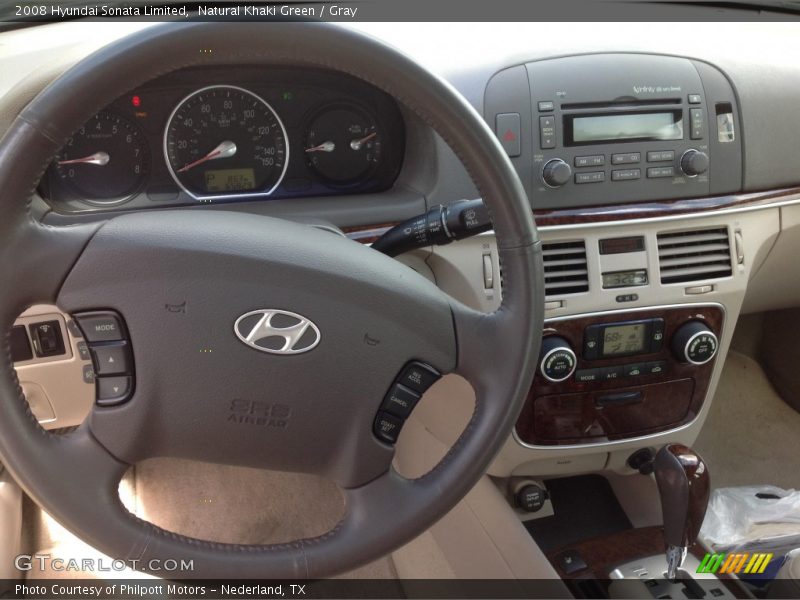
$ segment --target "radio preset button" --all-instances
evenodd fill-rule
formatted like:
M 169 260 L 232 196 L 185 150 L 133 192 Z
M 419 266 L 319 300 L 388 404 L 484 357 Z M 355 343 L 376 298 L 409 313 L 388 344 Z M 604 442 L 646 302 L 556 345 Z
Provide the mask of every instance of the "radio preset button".
M 612 174 L 612 181 L 621 181 L 636 180 L 641 178 L 641 170 L 637 168 L 638 169 L 631 169 L 613 170 L 611 174 Z
M 641 160 L 641 152 L 635 152 L 633 153 L 612 154 L 611 158 L 611 162 L 613 165 L 628 164 L 638 164 Z
M 599 183 L 605 181 L 605 172 L 601 171 L 597 171 L 595 172 L 583 172 L 575 174 L 575 183 L 580 184 Z
M 540 147 L 543 149 L 550 149 L 555 148 L 556 142 L 556 132 L 555 117 L 551 115 L 547 116 L 543 116 L 539 117 L 540 137 Z
M 592 155 L 590 156 L 579 156 L 575 157 L 574 161 L 575 167 L 592 167 L 603 166 L 605 163 L 605 155 Z
M 651 151 L 647 152 L 647 162 L 670 162 L 674 160 L 674 151 L 670 150 L 668 151 Z
M 647 178 L 660 178 L 673 177 L 675 173 L 674 167 L 670 166 L 668 167 L 651 167 L 647 169 Z

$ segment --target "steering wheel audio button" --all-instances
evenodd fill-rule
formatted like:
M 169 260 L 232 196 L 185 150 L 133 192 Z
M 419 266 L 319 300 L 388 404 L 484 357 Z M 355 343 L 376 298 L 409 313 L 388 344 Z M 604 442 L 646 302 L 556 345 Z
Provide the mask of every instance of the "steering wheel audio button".
M 114 377 L 103 377 L 97 379 L 97 395 L 96 400 L 97 404 L 103 406 L 113 405 L 126 401 L 131 390 L 131 377 L 123 376 L 116 376 Z
M 91 347 L 92 354 L 94 358 L 95 369 L 98 376 L 126 374 L 131 372 L 131 361 L 127 343 L 121 341 L 120 343 L 101 345 Z
M 115 314 L 108 312 L 92 312 L 74 316 L 89 343 L 98 342 L 120 341 L 125 339 L 124 329 L 121 325 L 120 321 Z

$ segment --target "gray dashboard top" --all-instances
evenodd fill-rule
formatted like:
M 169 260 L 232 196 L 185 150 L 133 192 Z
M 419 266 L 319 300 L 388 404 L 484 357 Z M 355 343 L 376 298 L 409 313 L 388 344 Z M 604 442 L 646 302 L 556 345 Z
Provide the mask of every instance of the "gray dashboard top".
M 446 77 L 477 109 L 482 110 L 484 89 L 492 75 L 503 68 L 536 60 L 574 54 L 605 52 L 661 53 L 698 59 L 714 64 L 726 72 L 738 94 L 743 123 L 745 191 L 785 187 L 800 183 L 800 153 L 796 152 L 800 131 L 800 67 L 795 58 L 800 55 L 800 23 L 447 23 L 360 23 L 349 26 L 361 29 L 401 49 L 428 68 Z M 63 23 L 4 33 L 0 38 L 0 128 L 2 132 L 21 105 L 60 70 L 102 44 L 146 24 Z M 416 174 L 426 181 L 418 187 L 413 177 L 401 178 L 417 200 L 377 206 L 354 203 L 360 218 L 354 218 L 353 211 L 337 209 L 352 224 L 390 220 L 419 212 L 423 196 L 428 203 L 446 202 L 469 196 L 472 191 L 467 175 L 438 139 L 431 145 L 429 136 L 422 135 L 425 150 L 435 155 L 435 164 Z M 297 204 L 298 212 L 324 217 L 319 212 L 323 205 L 311 201 Z M 446 171 L 447 177 L 436 177 Z

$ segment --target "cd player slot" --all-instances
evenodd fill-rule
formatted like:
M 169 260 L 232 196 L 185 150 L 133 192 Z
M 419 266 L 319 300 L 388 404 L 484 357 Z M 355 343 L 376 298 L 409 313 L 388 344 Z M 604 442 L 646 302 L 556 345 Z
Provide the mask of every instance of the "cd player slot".
M 622 100 L 606 102 L 562 103 L 561 110 L 603 109 L 612 109 L 627 110 L 645 106 L 649 107 L 663 105 L 678 105 L 682 104 L 682 98 L 661 98 L 649 100 Z

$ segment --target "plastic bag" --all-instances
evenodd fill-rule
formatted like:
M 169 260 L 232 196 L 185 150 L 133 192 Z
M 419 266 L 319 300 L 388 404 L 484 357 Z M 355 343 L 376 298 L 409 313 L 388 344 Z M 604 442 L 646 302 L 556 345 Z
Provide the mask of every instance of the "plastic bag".
M 699 536 L 716 551 L 729 551 L 745 547 L 749 550 L 768 549 L 778 552 L 800 547 L 800 491 L 788 490 L 773 486 L 747 486 L 716 489 L 712 494 L 706 515 Z

